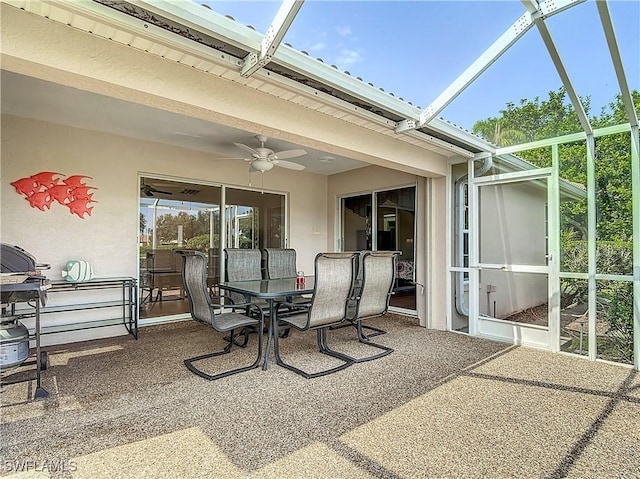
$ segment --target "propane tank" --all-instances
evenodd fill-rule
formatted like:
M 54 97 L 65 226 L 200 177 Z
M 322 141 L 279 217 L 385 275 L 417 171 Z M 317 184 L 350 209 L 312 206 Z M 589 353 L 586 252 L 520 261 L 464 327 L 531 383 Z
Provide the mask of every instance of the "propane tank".
M 21 365 L 29 356 L 29 333 L 28 328 L 23 325 L 20 321 L 15 319 L 0 323 L 0 370 L 7 370 Z

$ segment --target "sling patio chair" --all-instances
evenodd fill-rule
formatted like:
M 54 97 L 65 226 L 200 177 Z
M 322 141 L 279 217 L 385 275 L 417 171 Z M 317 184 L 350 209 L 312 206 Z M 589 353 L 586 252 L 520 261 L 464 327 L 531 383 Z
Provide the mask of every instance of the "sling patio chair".
M 291 248 L 265 248 L 264 250 L 266 258 L 266 275 L 267 279 L 296 277 L 297 271 L 297 261 L 296 250 Z
M 230 353 L 233 346 L 238 336 L 244 336 L 244 347 L 247 343 L 249 330 L 254 330 L 262 331 L 264 326 L 264 315 L 260 308 L 252 304 L 235 304 L 234 307 L 242 307 L 242 313 L 232 310 L 223 313 L 222 306 L 213 303 L 207 284 L 207 258 L 202 252 L 182 250 L 178 252 L 183 258 L 182 272 L 184 289 L 188 298 L 192 319 L 207 324 L 219 333 L 229 333 L 229 344 L 221 350 L 184 360 L 185 366 L 196 375 L 209 380 L 214 380 L 256 368 L 261 364 L 263 339 L 262 333 L 258 335 L 256 360 L 250 365 L 240 367 L 215 374 L 209 374 L 197 368 L 194 363 L 206 359 Z M 251 310 L 253 317 L 243 313 L 247 310 Z M 223 307 L 229 308 L 229 304 Z M 240 334 L 235 333 L 239 330 Z
M 297 257 L 296 250 L 291 248 L 264 248 L 266 260 L 266 276 L 268 279 L 291 278 L 297 276 Z M 304 305 L 309 303 L 310 298 L 302 295 L 294 297 L 288 297 L 282 300 L 297 305 Z M 289 311 L 295 311 L 296 308 L 292 307 Z
M 355 291 L 348 305 L 347 312 L 347 318 L 356 328 L 358 340 L 362 343 L 382 350 L 380 353 L 361 358 L 350 358 L 356 363 L 368 361 L 380 358 L 393 352 L 392 348 L 373 342 L 363 332 L 363 320 L 379 317 L 387 313 L 395 280 L 396 262 L 400 252 L 394 251 L 368 251 L 362 255 L 362 280 L 359 290 Z
M 359 250 L 358 255 L 357 272 L 354 284 L 354 298 L 360 296 L 363 283 L 363 260 L 365 255 L 371 252 L 370 250 Z M 363 334 L 365 338 L 369 338 L 385 334 L 387 332 L 377 327 L 369 325 L 362 324 L 362 328 L 373 332 L 365 335 L 363 330 Z M 357 301 L 354 300 L 350 302 L 348 309 L 348 316 L 353 316 Z M 345 328 L 343 327 L 355 326 L 355 322 L 350 324 L 343 324 L 331 329 Z
M 336 372 L 351 366 L 354 362 L 352 358 L 330 349 L 327 344 L 327 331 L 330 326 L 339 324 L 345 321 L 348 301 L 352 295 L 357 259 L 357 253 L 319 253 L 314 260 L 315 280 L 314 290 L 308 305 L 302 308 L 301 312 L 283 315 L 283 309 L 301 305 L 286 302 L 278 303 L 275 315 L 275 327 L 290 326 L 302 331 L 316 330 L 318 348 L 321 353 L 340 359 L 342 363 L 335 367 L 317 372 L 310 373 L 285 362 L 280 355 L 280 343 L 278 335 L 274 338 L 274 352 L 276 363 L 306 378 L 315 378 Z

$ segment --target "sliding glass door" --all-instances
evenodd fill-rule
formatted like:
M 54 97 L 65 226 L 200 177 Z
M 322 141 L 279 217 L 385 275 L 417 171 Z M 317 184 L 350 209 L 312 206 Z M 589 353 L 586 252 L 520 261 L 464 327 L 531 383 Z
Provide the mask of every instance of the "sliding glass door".
M 139 237 L 140 287 L 140 319 L 186 314 L 189 310 L 182 287 L 182 258 L 176 251 L 182 249 L 200 251 L 208 256 L 208 284 L 214 291 L 224 269 L 222 252 L 224 247 L 260 249 L 267 247 L 284 247 L 286 243 L 284 214 L 286 198 L 284 194 L 271 193 L 219 186 L 204 185 L 181 181 L 141 177 L 139 209 L 140 220 Z
M 415 256 L 414 244 L 415 232 L 415 186 L 379 191 L 341 198 L 341 229 L 342 233 L 341 244 L 343 251 L 377 250 L 400 251 L 393 296 L 391 302 L 391 306 L 402 310 L 415 311 L 416 307 L 414 262 Z

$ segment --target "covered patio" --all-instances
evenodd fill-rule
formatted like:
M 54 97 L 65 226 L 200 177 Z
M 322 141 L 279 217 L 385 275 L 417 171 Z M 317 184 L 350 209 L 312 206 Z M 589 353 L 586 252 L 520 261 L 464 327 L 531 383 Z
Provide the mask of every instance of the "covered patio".
M 50 397 L 34 402 L 34 380 L 1 388 L 3 473 L 60 477 L 634 477 L 640 468 L 640 185 L 639 88 L 627 71 L 639 72 L 634 46 L 618 45 L 615 25 L 625 8 L 614 2 L 579 0 L 510 2 L 488 46 L 436 92 L 431 85 L 425 109 L 287 43 L 287 33 L 306 10 L 328 2 L 284 1 L 262 29 L 248 26 L 211 7 L 190 1 L 44 0 L 1 0 L 2 148 L 1 243 L 20 246 L 51 267 L 42 274 L 55 281 L 71 259 L 91 263 L 96 278 L 136 285 L 127 328 L 89 307 L 77 308 L 72 317 L 65 308 L 113 301 L 105 292 L 48 295 L 54 311 L 43 320 L 51 330 L 41 338 L 50 363 L 41 380 Z M 191 375 L 182 360 L 209 351 L 223 339 L 188 316 L 174 252 L 181 248 L 198 250 L 208 256 L 208 285 L 214 293 L 225 272 L 224 248 L 266 249 L 295 248 L 298 270 L 311 273 L 317 252 L 401 250 L 391 311 L 376 322 L 393 354 L 318 379 L 304 380 L 275 365 L 210 382 Z M 491 77 L 490 68 L 533 36 L 557 79 L 553 122 L 518 129 L 505 121 L 531 109 L 542 117 L 548 104 L 538 99 L 507 105 L 502 117 L 479 122 L 476 134 L 441 117 L 453 105 L 469 105 L 487 89 L 518 83 L 518 75 Z M 589 59 L 594 76 L 610 68 L 615 101 L 599 116 L 589 110 L 589 91 L 582 91 L 569 70 L 581 62 L 563 58 L 550 28 L 558 17 L 570 19 L 575 11 L 588 12 L 605 48 Z M 301 364 L 324 368 L 306 355 L 314 336 L 294 333 L 283 342 Z M 334 348 L 357 355 L 352 327 L 331 331 Z M 244 360 L 249 348 L 215 360 L 220 368 Z M 430 19 L 435 2 L 404 2 Z M 580 36 L 594 31 L 567 22 Z M 54 197 L 60 188 L 83 195 Z M 23 321 L 33 334 L 33 317 Z

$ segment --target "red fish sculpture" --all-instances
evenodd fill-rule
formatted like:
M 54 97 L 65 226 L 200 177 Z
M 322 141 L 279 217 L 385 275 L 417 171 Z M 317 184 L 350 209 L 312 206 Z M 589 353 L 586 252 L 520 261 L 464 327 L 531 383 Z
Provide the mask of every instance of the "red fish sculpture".
M 37 192 L 31 196 L 26 198 L 29 202 L 32 207 L 35 207 L 45 212 L 45 208 L 50 210 L 50 206 L 53 201 L 53 199 L 50 194 L 47 190 L 41 192 Z
M 53 199 L 62 205 L 65 205 L 74 199 L 73 197 L 72 188 L 65 184 L 60 184 L 52 187 L 47 190 L 51 195 Z
M 59 184 L 59 178 L 54 178 L 54 176 L 64 176 L 60 173 L 50 172 L 41 172 L 30 177 L 39 185 L 47 189 Z
M 80 199 L 91 200 L 93 196 L 94 193 L 89 193 L 88 190 L 93 189 L 97 189 L 97 188 L 90 186 L 79 186 L 75 188 L 74 187 L 71 191 L 71 195 L 73 196 L 73 199 Z
M 71 203 L 66 204 L 72 214 L 75 214 L 81 218 L 84 218 L 85 213 L 91 216 L 93 208 L 88 206 L 89 204 L 95 202 L 92 200 L 79 199 L 69 202 Z
M 65 184 L 73 188 L 77 188 L 77 187 L 85 185 L 82 181 L 84 178 L 93 179 L 92 177 L 81 175 L 72 175 L 62 180 Z
M 65 178 L 63 174 L 45 171 L 15 181 L 11 183 L 19 194 L 24 196 L 33 208 L 37 208 L 42 211 L 48 210 L 54 201 L 69 208 L 70 214 L 75 214 L 83 220 L 86 215 L 91 216 L 93 208 L 89 203 L 96 203 L 93 199 L 94 193 L 88 191 L 98 189 L 85 183 L 83 179 L 93 179 L 85 175 L 73 175 Z
M 22 194 L 29 197 L 36 193 L 39 189 L 38 183 L 31 177 L 25 177 L 27 178 L 22 178 L 11 183 L 11 184 L 16 190 L 18 194 Z

